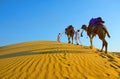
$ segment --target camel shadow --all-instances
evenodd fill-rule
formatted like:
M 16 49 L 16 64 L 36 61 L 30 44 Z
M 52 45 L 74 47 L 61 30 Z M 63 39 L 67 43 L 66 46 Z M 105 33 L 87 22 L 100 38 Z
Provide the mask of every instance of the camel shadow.
M 65 53 L 69 53 L 73 52 L 76 53 L 88 53 L 88 51 L 80 50 L 81 51 L 77 50 L 56 50 L 42 51 L 42 50 L 38 52 L 36 51 L 38 50 L 34 50 L 32 51 L 25 51 L 13 53 L 0 55 L 0 59 L 9 58 L 22 56 L 33 55 L 47 54 L 54 54 Z
M 15 52 L 17 53 L 8 54 L 0 55 L 0 59 L 9 58 L 22 56 L 32 55 L 43 54 L 50 54 L 57 53 L 61 53 L 63 51 L 51 51 L 39 52 L 27 51 L 23 51 L 25 52 Z
M 9 54 L 0 55 L 0 59 L 9 58 L 21 56 L 31 55 L 36 54 L 38 53 L 35 53 L 27 51 L 25 52 L 20 52 Z

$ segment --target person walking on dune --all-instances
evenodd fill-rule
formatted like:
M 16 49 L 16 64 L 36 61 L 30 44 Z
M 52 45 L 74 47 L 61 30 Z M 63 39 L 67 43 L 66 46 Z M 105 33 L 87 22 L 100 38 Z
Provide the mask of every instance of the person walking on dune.
M 75 32 L 75 36 L 76 44 L 79 45 L 80 39 L 80 30 L 78 30 Z
M 57 37 L 57 41 L 60 42 L 61 36 L 60 32 Z

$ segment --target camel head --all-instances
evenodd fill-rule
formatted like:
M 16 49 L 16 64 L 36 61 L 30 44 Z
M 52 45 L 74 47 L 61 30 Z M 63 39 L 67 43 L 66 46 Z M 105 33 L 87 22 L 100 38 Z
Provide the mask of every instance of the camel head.
M 82 25 L 81 29 L 83 29 L 81 33 L 81 37 L 83 37 L 83 30 L 87 31 L 87 29 L 88 29 L 86 25 Z
M 85 30 L 86 32 L 87 30 L 87 25 L 82 25 L 81 29 Z

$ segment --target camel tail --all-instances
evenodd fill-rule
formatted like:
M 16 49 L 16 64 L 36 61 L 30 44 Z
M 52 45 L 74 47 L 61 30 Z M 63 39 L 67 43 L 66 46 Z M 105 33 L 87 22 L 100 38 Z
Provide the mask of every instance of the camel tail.
M 107 35 L 110 39 L 110 35 L 108 31 L 104 25 L 103 28 L 107 34 Z
M 107 31 L 107 35 L 110 39 L 110 36 L 108 32 Z

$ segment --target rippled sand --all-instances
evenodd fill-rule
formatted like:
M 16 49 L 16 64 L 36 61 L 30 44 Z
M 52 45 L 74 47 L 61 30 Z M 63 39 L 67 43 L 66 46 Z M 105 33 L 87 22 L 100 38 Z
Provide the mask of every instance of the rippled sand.
M 103 53 L 100 52 L 96 49 L 90 49 L 89 47 L 85 46 L 76 45 L 61 43 L 56 42 L 52 41 L 36 41 L 34 42 L 29 42 L 18 44 L 11 45 L 3 47 L 0 47 L 0 79 L 120 79 L 120 56 L 117 55 L 113 53 L 109 53 L 108 55 L 105 55 L 103 51 Z

